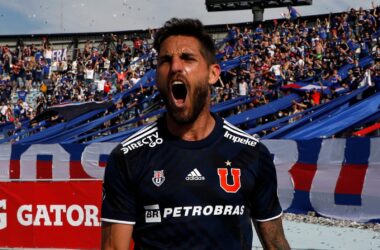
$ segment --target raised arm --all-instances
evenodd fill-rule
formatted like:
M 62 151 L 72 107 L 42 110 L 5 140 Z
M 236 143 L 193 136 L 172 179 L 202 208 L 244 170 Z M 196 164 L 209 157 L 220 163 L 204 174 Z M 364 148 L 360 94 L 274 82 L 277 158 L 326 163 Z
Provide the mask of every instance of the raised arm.
M 280 217 L 273 220 L 262 222 L 256 222 L 254 223 L 256 230 L 257 233 L 262 245 L 263 249 L 269 249 L 286 250 L 290 249 L 290 247 L 285 237 L 284 230 L 283 231 L 282 221 L 281 217 Z
M 130 244 L 132 235 L 133 227 L 132 225 L 124 224 L 118 224 L 114 223 L 102 222 L 102 237 L 101 248 L 104 250 L 108 250 L 129 249 Z

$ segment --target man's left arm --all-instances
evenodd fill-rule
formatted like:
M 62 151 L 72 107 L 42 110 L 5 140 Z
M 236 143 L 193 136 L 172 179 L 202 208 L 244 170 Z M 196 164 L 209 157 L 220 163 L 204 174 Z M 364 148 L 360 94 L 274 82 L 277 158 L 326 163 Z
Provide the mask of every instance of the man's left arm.
M 263 143 L 259 143 L 259 161 L 260 166 L 258 169 L 258 173 L 256 186 L 252 193 L 251 200 L 251 204 L 255 204 L 251 208 L 252 219 L 258 236 L 264 249 L 290 249 L 289 245 L 285 237 L 284 230 L 282 224 L 282 209 L 277 194 L 277 182 L 276 171 L 272 157 L 270 153 Z
M 290 249 L 290 247 L 285 237 L 281 217 L 280 217 L 273 220 L 262 222 L 254 222 L 254 224 L 258 236 L 262 245 L 263 249 L 276 249 L 281 250 Z

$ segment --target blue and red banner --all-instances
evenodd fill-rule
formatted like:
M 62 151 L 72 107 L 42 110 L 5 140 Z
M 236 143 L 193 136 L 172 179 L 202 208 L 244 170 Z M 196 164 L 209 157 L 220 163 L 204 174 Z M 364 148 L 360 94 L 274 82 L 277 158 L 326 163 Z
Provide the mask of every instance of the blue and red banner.
M 314 211 L 323 216 L 334 218 L 351 220 L 361 222 L 380 221 L 380 194 L 377 190 L 380 179 L 380 138 L 352 138 L 348 139 L 318 139 L 301 141 L 283 140 L 267 140 L 263 141 L 274 155 L 279 185 L 279 195 L 282 208 L 286 211 L 297 213 L 305 213 L 309 211 Z
M 0 247 L 57 248 L 94 249 L 100 246 L 100 224 L 101 184 L 108 156 L 117 143 L 95 143 L 89 145 L 73 144 L 0 145 Z M 380 138 L 352 138 L 350 139 L 319 139 L 299 141 L 289 140 L 262 140 L 273 155 L 277 171 L 278 189 L 281 205 L 285 211 L 296 213 L 306 213 L 313 210 L 321 216 L 365 222 L 380 222 L 380 195 L 378 188 L 380 181 Z M 80 235 L 81 240 L 71 240 Z

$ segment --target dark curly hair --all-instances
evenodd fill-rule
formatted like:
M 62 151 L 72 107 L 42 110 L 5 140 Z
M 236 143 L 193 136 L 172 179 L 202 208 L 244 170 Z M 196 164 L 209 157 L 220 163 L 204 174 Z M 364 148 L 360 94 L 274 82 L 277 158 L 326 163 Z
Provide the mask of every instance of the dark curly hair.
M 211 36 L 206 32 L 202 23 L 197 19 L 193 19 L 187 18 L 185 19 L 173 18 L 164 23 L 163 27 L 159 29 L 154 38 L 154 43 L 153 45 L 157 52 L 160 50 L 162 42 L 170 36 L 174 36 L 178 35 L 189 36 L 196 38 L 200 42 L 201 46 L 201 52 L 204 57 L 209 65 L 216 63 L 216 57 L 215 59 L 216 50 L 214 42 Z

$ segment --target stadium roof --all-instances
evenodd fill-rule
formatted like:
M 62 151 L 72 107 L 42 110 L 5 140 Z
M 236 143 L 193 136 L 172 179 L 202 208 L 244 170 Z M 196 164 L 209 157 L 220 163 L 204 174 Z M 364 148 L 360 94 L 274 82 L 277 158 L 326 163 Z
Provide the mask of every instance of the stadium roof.
M 219 11 L 240 10 L 244 10 L 251 9 L 257 7 L 262 8 L 260 9 L 271 8 L 284 7 L 291 6 L 295 6 L 312 5 L 312 0 L 268 0 L 270 1 L 264 0 L 248 0 L 244 1 L 232 0 L 206 0 L 206 7 L 209 12 L 215 11 Z

